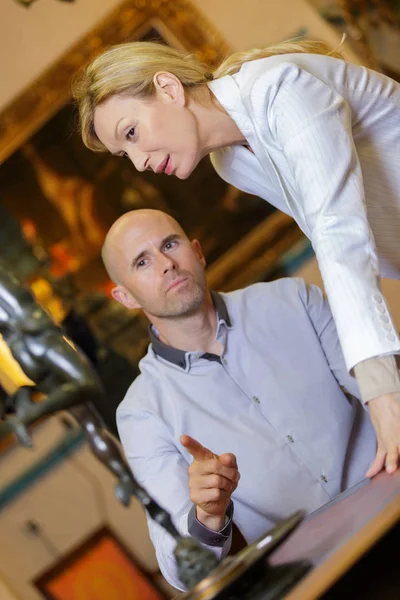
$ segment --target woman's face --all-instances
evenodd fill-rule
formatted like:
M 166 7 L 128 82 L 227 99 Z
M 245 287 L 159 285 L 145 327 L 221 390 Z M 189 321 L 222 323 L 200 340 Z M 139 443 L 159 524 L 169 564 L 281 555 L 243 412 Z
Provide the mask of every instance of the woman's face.
M 190 107 L 181 84 L 174 76 L 166 73 L 155 76 L 156 91 L 154 97 L 142 99 L 126 95 L 113 96 L 95 108 L 94 125 L 96 134 L 100 141 L 112 154 L 128 157 L 139 171 L 148 170 L 169 175 L 175 175 L 181 179 L 186 179 L 197 165 L 202 156 L 197 120 Z

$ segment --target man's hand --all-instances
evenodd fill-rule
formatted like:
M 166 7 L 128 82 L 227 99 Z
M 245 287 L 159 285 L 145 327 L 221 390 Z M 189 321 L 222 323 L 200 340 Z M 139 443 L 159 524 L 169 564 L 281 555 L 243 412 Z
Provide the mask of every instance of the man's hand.
M 194 460 L 188 470 L 190 495 L 191 500 L 196 506 L 196 515 L 198 520 L 207 527 L 215 531 L 219 531 L 224 527 L 225 514 L 230 502 L 231 495 L 236 488 L 240 477 L 235 456 L 230 453 L 223 454 L 219 456 L 214 453 L 189 436 L 183 434 L 180 439 L 182 444 L 192 456 Z
M 372 423 L 375 429 L 377 440 L 377 454 L 371 466 L 366 474 L 366 477 L 373 477 L 385 468 L 388 473 L 394 473 L 399 465 L 400 451 L 400 393 L 392 393 L 380 396 L 369 401 L 368 406 Z

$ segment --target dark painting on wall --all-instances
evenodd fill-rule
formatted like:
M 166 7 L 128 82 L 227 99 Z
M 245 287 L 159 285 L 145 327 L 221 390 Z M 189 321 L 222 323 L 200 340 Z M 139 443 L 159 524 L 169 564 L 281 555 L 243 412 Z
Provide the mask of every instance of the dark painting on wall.
M 150 172 L 137 172 L 128 160 L 92 152 L 84 147 L 77 129 L 75 109 L 68 99 L 70 78 L 77 66 L 77 56 L 84 65 L 92 48 L 100 49 L 114 43 L 137 39 L 159 41 L 190 52 L 198 52 L 200 58 L 213 64 L 231 49 L 200 13 L 188 2 L 165 0 L 159 8 L 149 0 L 138 3 L 126 0 L 110 17 L 83 40 L 38 82 L 38 89 L 30 89 L 0 123 L 0 134 L 5 124 L 25 120 L 26 131 L 33 131 L 19 146 L 13 136 L 20 129 L 10 128 L 7 142 L 0 146 L 0 156 L 7 154 L 8 158 L 0 167 L 0 206 L 20 223 L 26 239 L 47 269 L 39 274 L 40 284 L 33 288 L 45 306 L 53 307 L 46 282 L 51 282 L 50 288 L 63 298 L 65 304 L 56 316 L 60 321 L 71 306 L 86 318 L 101 343 L 114 348 L 135 365 L 148 344 L 147 323 L 143 317 L 110 300 L 109 291 L 111 286 L 101 262 L 100 251 L 105 234 L 112 223 L 125 212 L 136 208 L 149 207 L 167 211 L 179 221 L 190 237 L 200 240 L 207 260 L 212 286 L 226 291 L 262 279 L 269 279 L 286 273 L 283 258 L 301 239 L 301 234 L 290 218 L 278 212 L 262 199 L 240 192 L 222 180 L 215 172 L 208 158 L 204 158 L 186 181 Z M 53 110 L 45 98 L 58 87 L 60 109 Z M 31 107 L 32 125 L 26 115 L 25 106 Z M 0 224 L 0 241 L 2 228 L 9 228 L 5 218 Z M 25 261 L 26 269 L 39 263 Z M 5 152 L 14 145 L 15 153 Z M 40 110 L 35 108 L 41 101 L 44 105 Z
M 211 263 L 273 210 L 266 202 L 233 189 L 216 175 L 207 157 L 202 161 L 186 182 L 150 172 L 137 172 L 128 160 L 104 154 L 92 153 L 83 146 L 77 129 L 75 108 L 69 103 L 52 118 L 0 167 L 0 199 L 4 207 L 19 219 L 24 229 L 49 255 L 54 273 L 57 277 L 72 271 L 80 288 L 91 290 L 104 286 L 106 279 L 100 260 L 99 253 L 106 232 L 114 220 L 126 211 L 138 208 L 149 207 L 165 210 L 176 218 L 191 237 L 196 237 L 201 241 L 207 260 Z M 158 30 L 151 26 L 140 38 L 168 42 Z

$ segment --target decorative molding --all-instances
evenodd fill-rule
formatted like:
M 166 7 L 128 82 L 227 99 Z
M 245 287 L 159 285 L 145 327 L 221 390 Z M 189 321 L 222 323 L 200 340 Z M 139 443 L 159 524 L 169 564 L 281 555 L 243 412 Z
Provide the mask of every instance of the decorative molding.
M 132 40 L 143 35 L 152 27 L 158 28 L 166 39 L 171 39 L 171 44 L 190 52 L 194 52 L 204 61 L 212 65 L 231 52 L 231 48 L 202 13 L 187 0 L 129 0 L 123 2 L 29 86 L 0 113 L 0 164 L 4 161 L 65 105 L 70 101 L 70 84 L 72 76 L 82 67 L 108 46 Z

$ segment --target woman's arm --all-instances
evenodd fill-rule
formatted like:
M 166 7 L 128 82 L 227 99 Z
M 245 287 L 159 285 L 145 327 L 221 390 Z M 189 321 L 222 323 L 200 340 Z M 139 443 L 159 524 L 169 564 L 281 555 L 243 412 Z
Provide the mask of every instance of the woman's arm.
M 380 356 L 391 355 L 400 352 L 400 341 L 385 300 L 380 290 L 379 266 L 375 242 L 367 218 L 362 172 L 352 134 L 352 115 L 349 105 L 337 91 L 307 71 L 295 65 L 280 66 L 283 72 L 268 111 L 268 122 L 295 182 L 296 194 L 287 195 L 288 204 L 292 203 L 293 214 L 301 215 L 302 224 L 308 231 L 316 254 L 348 369 L 354 368 L 359 380 L 363 398 L 368 404 L 378 440 L 378 455 L 368 475 L 373 475 L 386 465 L 388 471 L 396 470 L 400 453 L 400 395 L 398 391 L 398 378 L 393 358 L 384 360 L 390 371 L 384 371 L 375 359 Z M 375 378 L 373 392 L 371 379 Z M 380 394 L 371 399 L 370 394 Z
M 385 300 L 380 290 L 379 266 L 375 243 L 367 218 L 362 173 L 352 134 L 352 115 L 348 103 L 332 88 L 308 72 L 294 64 L 286 63 L 279 66 L 280 72 L 274 93 L 269 92 L 265 135 L 272 134 L 295 183 L 296 193 L 286 193 L 287 201 L 300 224 L 309 234 L 316 254 L 348 369 L 371 357 L 400 352 L 400 342 Z M 259 84 L 252 93 L 260 93 Z

